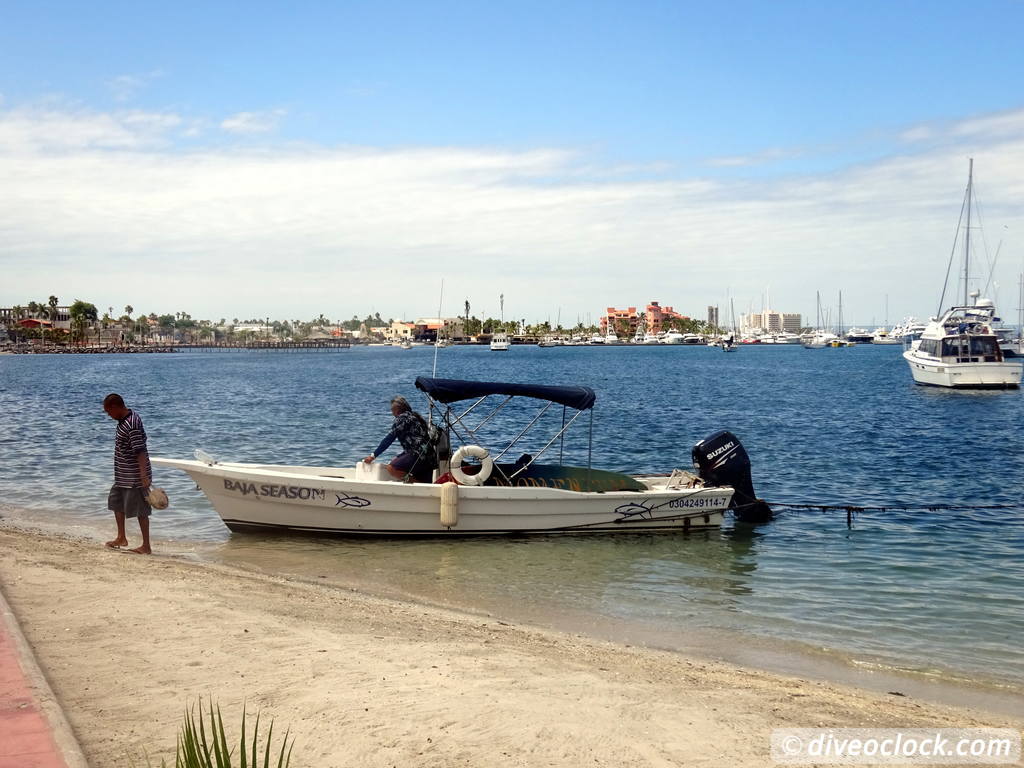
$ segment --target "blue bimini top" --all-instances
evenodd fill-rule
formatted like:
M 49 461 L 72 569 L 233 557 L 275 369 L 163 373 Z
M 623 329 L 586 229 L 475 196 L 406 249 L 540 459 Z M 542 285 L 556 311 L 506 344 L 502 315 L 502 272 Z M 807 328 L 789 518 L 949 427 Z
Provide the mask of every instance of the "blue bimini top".
M 596 400 L 596 395 L 591 388 L 582 386 L 554 386 L 493 382 L 485 382 L 434 378 L 419 376 L 415 381 L 415 386 L 433 399 L 446 404 L 495 394 L 500 395 L 528 397 L 552 402 L 583 411 L 592 408 Z

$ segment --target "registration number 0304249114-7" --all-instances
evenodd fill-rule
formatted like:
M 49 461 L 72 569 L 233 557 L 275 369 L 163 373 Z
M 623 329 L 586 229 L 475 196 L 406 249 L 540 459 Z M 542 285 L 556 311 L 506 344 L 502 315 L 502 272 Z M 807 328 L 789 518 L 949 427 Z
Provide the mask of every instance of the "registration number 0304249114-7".
M 695 497 L 678 499 L 674 499 L 668 502 L 667 506 L 670 508 L 683 508 L 696 509 L 721 508 L 726 506 L 728 502 L 727 497 L 719 497 Z

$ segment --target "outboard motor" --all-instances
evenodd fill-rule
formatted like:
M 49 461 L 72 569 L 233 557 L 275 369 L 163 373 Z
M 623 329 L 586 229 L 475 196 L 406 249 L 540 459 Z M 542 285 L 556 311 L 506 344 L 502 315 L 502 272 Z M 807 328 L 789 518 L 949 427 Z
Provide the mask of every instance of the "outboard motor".
M 731 503 L 737 520 L 753 524 L 767 522 L 773 518 L 772 510 L 766 502 L 756 497 L 752 485 L 749 456 L 734 433 L 723 430 L 713 434 L 696 444 L 692 450 L 693 463 L 701 479 L 708 485 L 733 487 L 735 493 Z

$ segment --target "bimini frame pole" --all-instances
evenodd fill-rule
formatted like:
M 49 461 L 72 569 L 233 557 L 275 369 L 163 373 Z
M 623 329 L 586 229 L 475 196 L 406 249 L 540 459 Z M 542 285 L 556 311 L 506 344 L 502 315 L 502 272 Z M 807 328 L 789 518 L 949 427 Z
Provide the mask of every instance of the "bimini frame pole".
M 590 412 L 590 419 L 588 445 L 588 454 L 587 471 L 588 489 L 593 487 L 590 482 L 591 477 L 592 457 L 593 429 L 593 410 L 591 407 Z
M 563 405 L 562 423 L 562 427 L 560 432 L 561 436 L 560 445 L 560 459 L 559 461 L 560 465 L 564 465 L 564 446 L 565 426 L 566 410 L 566 406 Z
M 541 410 L 511 442 L 495 457 L 495 461 L 505 456 L 516 444 L 550 408 L 554 403 L 548 402 Z

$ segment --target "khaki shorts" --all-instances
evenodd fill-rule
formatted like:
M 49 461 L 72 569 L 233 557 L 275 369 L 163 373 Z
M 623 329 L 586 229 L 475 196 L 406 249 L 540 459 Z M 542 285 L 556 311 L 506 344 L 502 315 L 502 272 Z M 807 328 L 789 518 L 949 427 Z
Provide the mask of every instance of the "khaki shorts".
M 146 500 L 146 491 L 142 488 L 127 488 L 115 486 L 111 487 L 108 497 L 108 509 L 115 512 L 123 512 L 125 518 L 142 518 L 151 516 L 151 507 Z

